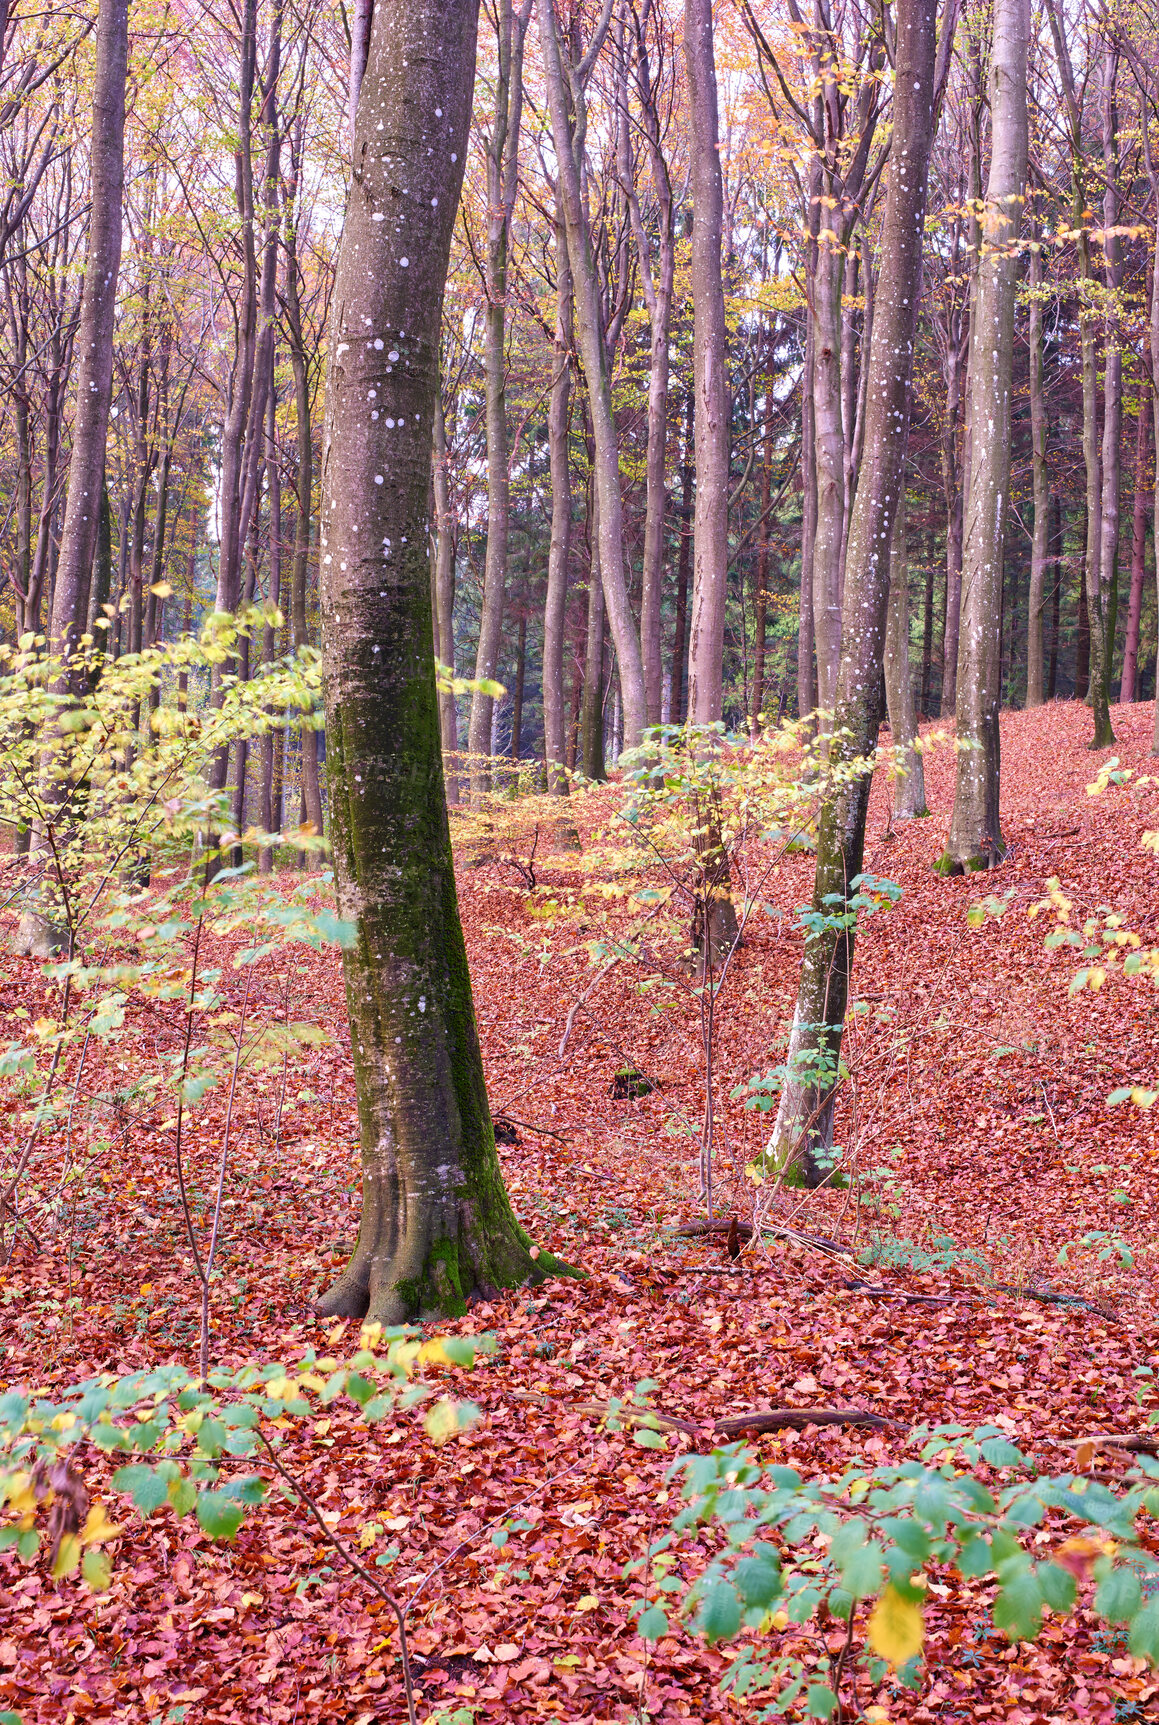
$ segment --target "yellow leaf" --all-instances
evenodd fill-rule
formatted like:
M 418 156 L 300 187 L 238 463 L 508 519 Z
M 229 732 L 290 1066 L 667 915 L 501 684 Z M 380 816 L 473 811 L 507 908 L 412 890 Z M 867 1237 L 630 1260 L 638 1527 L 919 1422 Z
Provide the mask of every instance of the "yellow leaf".
M 576 1608 L 577 1612 L 589 1612 L 598 1608 L 600 1603 L 597 1597 L 589 1594 L 582 1597 L 578 1602 Z
M 56 1559 L 51 1572 L 53 1580 L 73 1574 L 80 1563 L 81 1553 L 80 1541 L 76 1534 L 65 1534 L 61 1540 Z
M 105 1592 L 111 1584 L 112 1570 L 111 1562 L 108 1555 L 95 1549 L 91 1549 L 85 1552 L 82 1562 L 82 1573 L 85 1582 L 93 1592 Z
M 365 1550 L 375 1542 L 381 1532 L 381 1526 L 376 1523 L 370 1523 L 363 1526 L 359 1534 L 359 1548 Z
M 6 1483 L 8 1505 L 18 1514 L 34 1513 L 37 1500 L 31 1484 L 31 1474 L 22 1471 L 11 1475 Z
M 165 598 L 172 595 L 173 589 L 171 584 L 167 581 L 160 581 L 150 585 L 149 592 L 156 597 Z
M 101 1544 L 118 1536 L 121 1530 L 120 1526 L 109 1521 L 104 1503 L 98 1500 L 89 1510 L 80 1537 L 82 1544 L 88 1546 Z
M 920 1652 L 924 1637 L 924 1622 L 920 1606 L 906 1599 L 894 1587 L 887 1587 L 877 1602 L 868 1623 L 868 1638 L 873 1649 L 895 1667 L 900 1666 Z
M 448 1355 L 441 1339 L 436 1338 L 420 1345 L 417 1358 L 420 1364 L 450 1366 L 454 1363 Z

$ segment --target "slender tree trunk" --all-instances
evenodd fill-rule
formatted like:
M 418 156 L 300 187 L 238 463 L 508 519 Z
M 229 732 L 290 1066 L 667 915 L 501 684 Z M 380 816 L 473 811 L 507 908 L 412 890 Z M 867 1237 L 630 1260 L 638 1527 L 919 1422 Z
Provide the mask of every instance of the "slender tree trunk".
M 888 610 L 884 651 L 884 670 L 892 747 L 901 754 L 895 756 L 895 777 L 893 793 L 893 819 L 901 821 L 925 816 L 928 812 L 925 793 L 923 757 L 915 745 L 919 732 L 914 700 L 909 635 L 909 581 L 906 502 L 904 483 L 898 497 L 891 536 Z
M 598 781 L 606 780 L 603 698 L 603 653 L 605 626 L 604 591 L 600 570 L 599 499 L 593 487 L 592 506 L 591 554 L 583 688 L 580 723 L 582 764 L 585 777 Z
M 1063 526 L 1060 496 L 1057 490 L 1053 494 L 1052 506 L 1053 512 L 1051 546 L 1051 563 L 1053 582 L 1051 602 L 1052 621 L 1047 692 L 1047 700 L 1054 700 L 1057 689 L 1057 673 L 1059 650 L 1061 591 L 1063 563 Z
M 1091 634 L 1091 701 L 1094 721 L 1093 750 L 1111 746 L 1115 740 L 1110 717 L 1110 688 L 1114 643 L 1120 507 L 1122 408 L 1122 365 L 1121 332 L 1117 306 L 1122 275 L 1121 242 L 1115 229 L 1119 219 L 1118 134 L 1115 94 L 1119 51 L 1108 39 L 1105 49 L 1102 103 L 1102 133 L 1105 181 L 1103 211 L 1106 303 L 1103 347 L 1104 401 L 1099 529 L 1095 581 L 1088 586 L 1088 610 Z
M 276 394 L 272 386 L 268 394 L 266 471 L 269 502 L 269 574 L 268 597 L 271 607 L 279 608 L 281 601 L 282 527 L 281 476 L 276 444 Z M 268 835 L 276 831 L 273 799 L 275 742 L 271 714 L 269 718 L 270 726 L 262 735 L 260 752 L 261 794 L 260 821 L 263 833 Z M 277 652 L 277 627 L 273 620 L 267 622 L 263 630 L 262 663 L 267 666 L 273 663 Z M 259 848 L 258 865 L 260 873 L 269 874 L 273 869 L 273 849 L 268 843 Z M 275 357 L 271 349 L 271 365 Z
M 817 511 L 813 550 L 813 621 L 817 671 L 817 705 L 824 712 L 833 713 L 841 645 L 841 553 L 844 507 L 844 440 L 842 426 L 840 368 L 843 259 L 836 243 L 823 243 L 818 249 L 814 280 L 815 306 L 813 321 L 812 412 L 814 418 Z
M 1010 438 L 1015 296 L 1018 270 L 1017 242 L 1026 182 L 1028 147 L 1026 76 L 1029 29 L 1029 0 L 995 0 L 990 63 L 992 148 L 983 219 L 983 244 L 974 305 L 969 387 L 971 446 L 964 554 L 961 633 L 956 713 L 957 753 L 954 811 L 946 850 L 938 866 L 944 873 L 960 873 L 995 866 L 1006 853 L 999 820 L 1001 608 L 1010 465 Z
M 933 638 L 935 573 L 935 545 L 934 532 L 931 525 L 928 534 L 924 574 L 923 626 L 923 644 L 921 690 L 921 716 L 928 718 L 932 714 Z
M 890 579 L 883 547 L 889 544 L 902 481 L 914 339 L 921 272 L 926 187 L 933 130 L 936 11 L 934 0 L 899 0 L 896 9 L 896 71 L 890 180 L 882 232 L 882 263 L 868 363 L 873 383 L 868 399 L 862 470 L 850 526 L 840 664 L 831 755 L 835 765 L 875 750 L 880 718 L 880 694 Z M 787 1062 L 788 1071 L 769 1151 L 778 1167 L 799 1166 L 806 1183 L 819 1184 L 832 1169 L 833 1113 L 853 951 L 853 933 L 844 914 L 861 875 L 870 779 L 860 773 L 836 789 L 822 807 L 813 906 L 824 925 L 806 944 Z
M 680 537 L 678 548 L 673 647 L 670 674 L 670 695 L 669 702 L 670 722 L 675 725 L 682 723 L 686 712 L 685 666 L 687 653 L 687 604 L 691 569 L 694 463 L 695 390 L 690 387 L 686 396 L 684 444 L 681 472 Z
M 813 324 L 808 317 L 802 377 L 802 509 L 797 668 L 797 709 L 799 719 L 807 719 L 818 706 L 815 658 L 814 595 L 814 569 L 817 516 L 817 476 L 815 426 L 812 391 Z
M 570 556 L 572 517 L 572 494 L 569 449 L 570 402 L 573 346 L 572 284 L 562 215 L 557 206 L 556 235 L 557 306 L 553 353 L 553 372 L 548 414 L 548 437 L 552 500 L 551 531 L 544 612 L 543 691 L 546 772 L 548 792 L 556 796 L 567 796 L 564 665 L 568 568 Z
M 1089 691 L 1091 638 L 1090 632 L 1087 589 L 1085 575 L 1090 548 L 1089 511 L 1084 509 L 1083 518 L 1082 540 L 1083 552 L 1079 567 L 1076 595 L 1076 654 L 1074 688 L 1075 700 L 1085 700 Z
M 515 18 L 512 0 L 497 0 L 497 70 L 492 127 L 486 143 L 488 222 L 485 278 L 484 351 L 487 463 L 487 535 L 475 678 L 481 681 L 494 679 L 497 669 L 507 575 L 510 528 L 510 464 L 506 400 L 506 307 L 510 229 L 518 182 L 522 97 L 523 43 L 531 0 Z M 468 732 L 473 800 L 484 794 L 491 783 L 486 761 L 491 751 L 493 697 L 478 687 L 472 694 Z
M 1148 378 L 1141 396 L 1136 426 L 1135 481 L 1132 534 L 1131 573 L 1128 612 L 1120 693 L 1120 703 L 1133 703 L 1137 698 L 1137 674 L 1140 627 L 1145 571 L 1145 546 L 1148 507 L 1147 470 L 1151 404 Z
M 647 720 L 642 655 L 627 586 L 618 442 L 613 409 L 598 279 L 581 188 L 580 166 L 586 120 L 580 67 L 572 71 L 569 109 L 553 0 L 540 0 L 539 11 L 548 101 L 575 298 L 577 342 L 586 382 L 595 448 L 595 481 L 599 499 L 599 566 L 624 701 L 625 747 L 638 746 Z
M 531 1250 L 511 1211 L 495 1151 L 456 894 L 442 770 L 427 553 L 431 455 L 443 293 L 471 118 L 478 0 L 409 0 L 405 6 L 376 7 L 356 126 L 351 181 L 336 274 L 323 460 L 321 589 L 327 714 L 327 758 L 339 911 L 354 929 L 344 964 L 362 1142 L 363 1206 L 354 1259 L 320 1303 L 320 1312 L 396 1322 L 429 1311 L 462 1311 L 469 1296 L 541 1277 L 555 1262 Z M 367 389 L 374 388 L 396 425 L 367 415 Z
M 750 711 L 750 731 L 754 741 L 760 733 L 764 695 L 768 591 L 770 556 L 770 526 L 768 518 L 771 506 L 771 477 L 773 436 L 772 376 L 766 380 L 767 395 L 759 496 L 760 522 L 755 577 L 754 608 L 755 639 L 752 695 Z
M 455 585 L 455 559 L 454 526 L 450 492 L 445 416 L 440 388 L 436 396 L 434 419 L 434 446 L 432 476 L 436 531 L 435 535 L 433 581 L 434 627 L 437 659 L 453 675 L 455 668 L 455 651 L 453 621 Z M 455 694 L 449 689 L 439 689 L 440 732 L 449 803 L 457 804 L 459 793 L 458 752 L 458 718 Z
M 721 720 L 723 649 L 728 563 L 728 502 L 730 443 L 727 333 L 721 265 L 723 186 L 719 152 L 717 99 L 711 0 L 685 0 L 684 33 L 691 131 L 691 182 L 695 215 L 692 236 L 691 278 L 694 314 L 695 460 L 696 469 L 691 636 L 689 663 L 689 713 L 700 726 Z
M 98 10 L 91 152 L 91 211 L 80 321 L 76 339 L 76 398 L 63 529 L 53 594 L 49 638 L 53 651 L 66 655 L 86 626 L 91 573 L 97 546 L 112 380 L 116 296 L 121 254 L 125 103 L 128 39 L 128 0 L 102 0 Z
M 512 761 L 517 762 L 521 759 L 521 749 L 526 661 L 527 619 L 525 613 L 519 617 L 516 657 L 516 671 L 512 710 L 512 724 L 510 744 L 510 754 Z
M 1031 229 L 1029 281 L 1029 385 L 1031 424 L 1033 506 L 1034 514 L 1028 608 L 1027 676 L 1026 708 L 1042 705 L 1044 664 L 1043 621 L 1044 599 L 1049 530 L 1050 484 L 1047 463 L 1047 428 L 1043 373 L 1042 261 L 1037 219 Z

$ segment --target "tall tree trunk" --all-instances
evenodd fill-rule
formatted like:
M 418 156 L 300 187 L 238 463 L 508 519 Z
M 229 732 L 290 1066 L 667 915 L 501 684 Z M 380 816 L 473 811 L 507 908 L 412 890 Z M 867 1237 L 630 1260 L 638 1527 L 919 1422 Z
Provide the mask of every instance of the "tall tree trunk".
M 1051 614 L 1052 618 L 1049 663 L 1047 682 L 1047 700 L 1054 700 L 1057 690 L 1057 674 L 1059 651 L 1061 593 L 1063 565 L 1063 524 L 1061 502 L 1059 492 L 1055 490 L 1052 501 L 1051 565 L 1053 583 L 1051 601 Z
M 600 571 L 599 498 L 593 486 L 592 502 L 591 551 L 583 689 L 580 722 L 582 768 L 586 778 L 598 781 L 606 779 L 603 702 L 604 698 L 603 655 L 605 625 L 604 590 Z
M 884 672 L 892 745 L 895 751 L 895 777 L 893 793 L 893 819 L 901 821 L 925 816 L 928 812 L 925 793 L 923 757 L 916 747 L 918 724 L 914 703 L 909 632 L 909 580 L 906 501 L 903 479 L 891 534 L 888 608 L 884 652 Z
M 685 668 L 687 653 L 687 606 L 691 568 L 694 464 L 695 388 L 689 387 L 686 397 L 684 439 L 681 474 L 680 536 L 677 559 L 677 581 L 675 601 L 673 646 L 670 670 L 670 689 L 669 704 L 670 722 L 675 725 L 682 723 L 686 712 Z
M 811 402 L 814 422 L 817 510 L 813 549 L 813 623 L 817 672 L 817 705 L 823 712 L 833 713 L 841 646 L 841 546 L 843 533 L 845 457 L 840 386 L 841 314 L 843 258 L 835 241 L 819 245 L 814 280 L 813 353 Z
M 551 527 L 544 612 L 543 685 L 545 756 L 548 792 L 556 796 L 567 796 L 564 668 L 568 567 L 570 556 L 572 519 L 572 492 L 569 453 L 569 430 L 573 340 L 572 283 L 562 214 L 557 203 L 556 236 L 557 307 L 553 349 L 553 370 L 548 415 L 548 437 L 552 503 Z
M 1105 47 L 1102 102 L 1102 135 L 1105 183 L 1103 201 L 1105 313 L 1103 351 L 1104 401 L 1099 532 L 1095 581 L 1088 588 L 1088 609 L 1091 633 L 1091 701 L 1094 723 L 1093 750 L 1111 746 L 1115 740 L 1110 717 L 1110 689 L 1114 643 L 1119 532 L 1122 414 L 1122 354 L 1118 299 L 1122 276 L 1121 241 L 1116 230 L 1119 218 L 1118 133 L 1115 95 L 1119 50 L 1109 39 Z
M 271 607 L 278 608 L 281 602 L 282 528 L 281 474 L 276 443 L 276 391 L 271 387 L 268 395 L 266 469 L 269 504 L 269 572 L 268 599 Z M 268 835 L 276 831 L 273 798 L 274 786 L 275 744 L 271 713 L 269 720 L 270 726 L 262 735 L 260 752 L 260 822 L 263 833 Z M 277 651 L 277 625 L 271 618 L 263 629 L 262 664 L 268 666 L 274 662 Z M 268 843 L 259 847 L 258 872 L 265 874 L 272 873 L 274 860 L 273 849 Z M 276 357 L 271 349 L 271 365 Z
M 1031 424 L 1033 508 L 1034 512 L 1028 611 L 1027 675 L 1026 708 L 1042 705 L 1044 666 L 1043 615 L 1049 529 L 1050 487 L 1047 459 L 1047 428 L 1043 373 L 1042 260 L 1037 218 L 1031 228 L 1029 280 L 1029 385 Z
M 1137 672 L 1141 614 L 1145 573 L 1145 545 L 1148 507 L 1147 470 L 1151 407 L 1149 379 L 1146 379 L 1141 397 L 1136 424 L 1135 480 L 1132 534 L 1131 573 L 1128 612 L 1120 693 L 1120 703 L 1133 703 L 1137 698 Z
M 945 873 L 960 873 L 995 866 L 1006 853 L 999 822 L 1001 608 L 1010 465 L 1010 438 L 1015 296 L 1018 270 L 1017 243 L 1026 182 L 1028 143 L 1026 76 L 1029 29 L 1029 0 L 995 0 L 990 61 L 992 147 L 983 218 L 983 250 L 979 262 L 972 328 L 969 388 L 971 443 L 963 570 L 962 610 L 956 714 L 957 752 L 954 810 L 946 850 L 938 866 Z
M 527 620 L 525 611 L 519 618 L 516 655 L 516 672 L 512 708 L 512 723 L 510 745 L 510 756 L 515 763 L 521 759 L 521 746 L 525 684 Z
M 797 664 L 797 716 L 803 720 L 816 711 L 818 703 L 815 658 L 814 592 L 814 567 L 817 518 L 817 475 L 815 423 L 812 393 L 813 323 L 808 317 L 802 376 L 802 507 Z
M 510 1209 L 495 1151 L 456 894 L 442 771 L 427 552 L 431 454 L 443 293 L 471 118 L 478 0 L 409 0 L 405 6 L 376 7 L 358 115 L 344 232 L 337 261 L 323 461 L 321 590 L 327 711 L 327 758 L 339 911 L 355 930 L 344 964 L 362 1143 L 363 1205 L 354 1258 L 320 1304 L 320 1312 L 396 1322 L 428 1311 L 463 1311 L 468 1296 L 542 1277 L 555 1261 L 532 1252 Z M 367 415 L 368 388 L 374 388 L 396 425 Z
M 760 521 L 755 575 L 754 614 L 755 633 L 753 681 L 750 714 L 750 732 L 754 740 L 759 736 L 764 698 L 768 591 L 770 556 L 769 514 L 771 507 L 771 473 L 774 436 L 773 429 L 772 375 L 766 379 L 767 394 L 759 497 Z
M 728 502 L 730 446 L 727 332 L 721 263 L 723 194 L 718 135 L 718 113 L 711 0 L 685 0 L 684 31 L 691 132 L 691 180 L 694 210 L 691 269 L 694 318 L 695 456 L 696 476 L 689 690 L 689 715 L 698 726 L 721 720 L 722 713 L 723 647 L 728 565 Z
M 583 204 L 580 169 L 587 121 L 583 85 L 589 66 L 569 67 L 570 111 L 553 0 L 538 0 L 548 101 L 575 298 L 577 342 L 586 382 L 595 448 L 595 480 L 599 501 L 599 565 L 608 618 L 615 647 L 624 706 L 625 747 L 638 746 L 647 720 L 642 655 L 627 586 L 618 445 L 598 282 L 587 217 Z
M 923 638 L 921 693 L 921 715 L 928 718 L 932 714 L 933 640 L 935 571 L 935 545 L 933 526 L 929 528 L 924 573 Z
M 86 626 L 90 580 L 97 547 L 112 381 L 116 295 L 121 257 L 125 103 L 128 43 L 128 0 L 100 0 L 96 38 L 96 67 L 92 117 L 90 215 L 87 255 L 76 349 L 76 396 L 63 530 L 53 592 L 49 639 L 52 650 L 66 656 Z
M 926 187 L 933 130 L 936 0 L 899 0 L 896 9 L 896 70 L 890 180 L 882 233 L 882 263 L 868 363 L 874 383 L 868 398 L 863 462 L 849 534 L 841 653 L 831 754 L 834 765 L 874 751 L 880 721 L 880 693 L 889 590 L 889 562 L 880 552 L 889 542 L 901 486 L 921 267 Z M 853 951 L 853 935 L 845 914 L 861 873 L 871 779 L 860 773 L 835 790 L 822 807 L 813 906 L 824 925 L 806 944 L 787 1061 L 787 1075 L 770 1147 L 771 1159 L 778 1167 L 799 1166 L 806 1183 L 819 1184 L 832 1167 L 833 1113 Z
M 523 44 L 532 0 L 515 17 L 512 0 L 496 0 L 497 64 L 492 129 L 486 141 L 487 245 L 485 269 L 484 366 L 487 467 L 487 534 L 475 677 L 480 683 L 496 676 L 507 575 L 510 522 L 510 465 L 506 399 L 506 308 L 510 230 L 518 182 L 523 83 L 522 76 Z M 491 733 L 494 698 L 477 687 L 472 695 L 468 731 L 473 799 L 478 799 L 490 786 L 487 758 L 491 752 Z
M 621 175 L 628 191 L 629 210 L 640 261 L 640 272 L 650 323 L 644 542 L 641 581 L 640 634 L 648 724 L 661 721 L 663 675 L 661 637 L 661 606 L 667 507 L 666 464 L 667 459 L 670 331 L 675 267 L 673 196 L 662 145 L 662 128 L 647 46 L 647 10 L 635 19 L 636 45 L 636 84 L 640 105 L 640 120 L 647 147 L 655 204 L 654 219 L 646 229 L 634 187 L 631 161 L 626 145 L 629 133 L 625 78 L 620 131 L 623 141 Z
M 445 415 L 440 386 L 435 399 L 432 481 L 435 516 L 435 534 L 432 596 L 434 611 L 434 634 L 436 655 L 440 663 L 453 674 L 455 669 L 455 651 L 453 621 L 455 585 L 455 558 L 454 525 L 451 504 Z M 458 751 L 458 718 L 455 694 L 449 689 L 439 689 L 440 734 L 449 803 L 457 803 L 459 794 Z

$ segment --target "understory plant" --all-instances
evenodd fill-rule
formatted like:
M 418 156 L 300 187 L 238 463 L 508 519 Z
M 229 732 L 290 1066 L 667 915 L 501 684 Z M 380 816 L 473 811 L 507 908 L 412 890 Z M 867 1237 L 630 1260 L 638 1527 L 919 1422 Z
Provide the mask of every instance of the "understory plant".
M 1144 1544 L 1139 1520 L 1159 1514 L 1159 1461 L 1144 1453 L 1118 1478 L 1045 1473 L 997 1427 L 942 1425 L 917 1434 L 921 1459 L 890 1465 L 855 1461 L 838 1476 L 809 1480 L 793 1468 L 764 1463 L 737 1445 L 675 1463 L 686 1505 L 669 1529 L 629 1571 L 647 1579 L 633 1606 L 638 1633 L 653 1643 L 670 1632 L 672 1616 L 681 1616 L 711 1644 L 737 1642 L 738 1651 L 722 1682 L 738 1698 L 767 1701 L 756 1717 L 769 1720 L 790 1711 L 813 1719 L 862 1717 L 862 1703 L 889 1682 L 920 1688 L 929 1601 L 948 1598 L 956 1584 L 988 1589 L 993 1627 L 1010 1641 L 1034 1641 L 1047 1611 L 1065 1617 L 1080 1603 L 1110 1625 L 1123 1626 L 1129 1652 L 1159 1667 L 1159 1558 Z M 785 1630 L 812 1624 L 821 1638 L 821 1652 L 809 1660 L 777 1645 Z M 691 1587 L 676 1573 L 692 1541 L 708 1559 Z

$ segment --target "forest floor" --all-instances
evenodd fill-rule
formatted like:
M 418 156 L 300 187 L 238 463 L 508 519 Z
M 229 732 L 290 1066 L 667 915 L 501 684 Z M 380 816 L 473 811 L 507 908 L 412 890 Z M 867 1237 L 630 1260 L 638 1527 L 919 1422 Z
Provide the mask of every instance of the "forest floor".
M 538 1243 L 588 1272 L 478 1306 L 452 1329 L 493 1332 L 498 1349 L 457 1386 L 483 1409 L 471 1431 L 436 1450 L 411 1412 L 366 1427 L 341 1417 L 286 1434 L 286 1457 L 355 1548 L 399 1553 L 379 1571 L 409 1606 L 421 1719 L 737 1720 L 751 1710 L 719 1692 L 729 1655 L 680 1628 L 651 1648 L 634 1633 L 626 1567 L 675 1515 L 672 1455 L 711 1446 L 714 1421 L 759 1406 L 859 1405 L 901 1423 L 888 1434 L 814 1427 L 754 1439 L 756 1452 L 814 1474 L 916 1454 L 911 1425 L 994 1422 L 1051 1470 L 1074 1467 L 1076 1438 L 1143 1426 L 1137 1371 L 1159 1352 L 1159 1147 L 1155 1114 L 1106 1102 L 1117 1086 L 1156 1083 L 1159 1001 L 1152 986 L 1112 976 L 1098 993 L 1069 994 L 1077 954 L 1044 949 L 1050 919 L 1026 914 L 1056 875 L 1079 916 L 1111 906 L 1148 940 L 1159 938 L 1155 859 L 1139 842 L 1159 821 L 1159 785 L 1089 794 L 1088 712 L 1063 703 L 1003 719 L 1003 813 L 1010 858 L 991 878 L 945 881 L 930 873 L 948 830 L 954 757 L 943 747 L 927 758 L 931 818 L 888 832 L 888 788 L 873 790 L 866 868 L 904 888 L 895 909 L 872 917 L 857 947 L 854 995 L 867 1006 L 850 1041 L 853 1076 L 837 1129 L 862 1171 L 890 1170 L 839 1194 L 780 1193 L 775 1214 L 801 1230 L 875 1253 L 872 1267 L 804 1245 L 769 1240 L 732 1263 L 719 1240 L 677 1238 L 673 1226 L 701 1217 L 694 1127 L 703 1109 L 703 1058 L 693 1002 L 659 1011 L 622 964 L 591 995 L 559 1057 L 568 1010 L 593 977 L 585 951 L 548 950 L 515 871 L 496 865 L 460 870 L 460 892 L 493 1109 L 526 1124 L 500 1152 L 515 1212 Z M 26 1723 L 400 1721 L 406 1713 L 389 1613 L 336 1560 L 300 1511 L 273 1497 L 229 1545 L 213 1545 L 188 1518 L 125 1516 L 106 1594 L 0 1555 L 0 1702 Z M 62 1229 L 20 1246 L 0 1278 L 0 1386 L 65 1384 L 96 1371 L 194 1360 L 198 1304 L 159 1105 L 131 1082 L 176 1043 L 181 1025 L 153 1009 L 113 1051 L 123 1102 L 87 1161 Z M 246 1084 L 237 1106 L 212 1354 L 226 1363 L 344 1346 L 311 1316 L 311 1298 L 345 1260 L 357 1225 L 357 1132 L 337 958 L 303 959 L 296 1007 L 333 1033 L 296 1073 L 280 1154 L 272 1152 L 270 1084 Z M 956 1582 L 930 1589 L 923 1684 L 859 1692 L 891 1720 L 1118 1721 L 1159 1717 L 1159 1679 L 1088 1613 L 1050 1617 L 1037 1644 L 1010 1644 L 992 1626 L 984 1584 Z M 727 1098 L 734 1086 L 778 1059 L 795 989 L 812 858 L 798 855 L 782 864 L 763 895 L 777 912 L 756 918 L 720 1001 L 716 1056 L 723 1138 L 717 1154 L 718 1214 L 752 1208 L 743 1170 L 769 1121 Z M 697 1430 L 658 1452 L 602 1427 L 598 1408 L 650 1378 L 656 1407 Z M 1122 763 L 1150 772 L 1151 707 L 1114 711 Z M 220 1096 L 195 1116 L 193 1185 L 208 1191 L 223 1122 Z M 2 1009 L 40 1011 L 44 985 L 34 964 L 6 961 Z M 841 1643 L 840 1626 L 813 1622 L 770 1639 L 812 1661 Z M 633 1063 L 657 1084 L 640 1100 L 612 1100 L 614 1073 Z M 970 927 L 969 904 L 1010 893 L 1005 914 Z M 502 1549 L 490 1531 L 518 1522 Z

